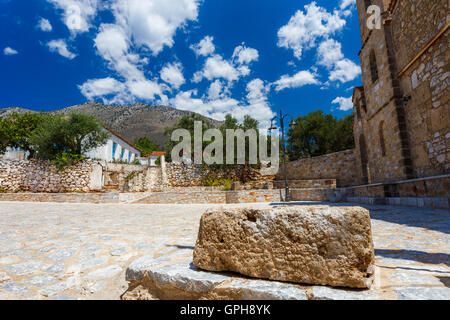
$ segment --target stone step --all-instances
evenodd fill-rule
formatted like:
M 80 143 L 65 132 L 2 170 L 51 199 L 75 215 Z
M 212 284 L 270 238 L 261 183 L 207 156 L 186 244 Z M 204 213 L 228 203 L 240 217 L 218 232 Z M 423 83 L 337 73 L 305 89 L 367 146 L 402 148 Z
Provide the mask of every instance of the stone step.
M 311 180 L 288 180 L 288 184 L 290 188 L 304 189 L 315 188 L 336 188 L 337 184 L 337 180 L 335 179 L 315 179 Z M 281 189 L 285 188 L 285 181 L 283 180 L 277 180 L 272 182 L 275 189 Z

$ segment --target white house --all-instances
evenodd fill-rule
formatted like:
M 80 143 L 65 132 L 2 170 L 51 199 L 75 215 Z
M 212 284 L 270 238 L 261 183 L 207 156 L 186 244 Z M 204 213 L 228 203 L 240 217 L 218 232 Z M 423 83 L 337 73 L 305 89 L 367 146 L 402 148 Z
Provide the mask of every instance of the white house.
M 141 151 L 131 143 L 110 129 L 106 127 L 104 128 L 111 134 L 107 141 L 105 145 L 92 150 L 84 154 L 85 157 L 93 159 L 102 160 L 109 162 L 117 161 L 132 162 L 141 156 Z
M 19 148 L 15 148 L 7 147 L 6 150 L 6 152 L 0 157 L 4 160 L 27 160 L 29 156 L 29 152 L 26 152 Z
M 103 127 L 110 133 L 110 135 L 105 145 L 92 150 L 84 154 L 85 157 L 98 160 L 102 160 L 108 162 L 121 161 L 130 163 L 141 156 L 141 151 L 136 147 L 125 139 L 107 127 Z M 29 152 L 25 152 L 19 148 L 12 148 L 8 147 L 5 153 L 1 158 L 4 160 L 26 160 L 29 156 Z

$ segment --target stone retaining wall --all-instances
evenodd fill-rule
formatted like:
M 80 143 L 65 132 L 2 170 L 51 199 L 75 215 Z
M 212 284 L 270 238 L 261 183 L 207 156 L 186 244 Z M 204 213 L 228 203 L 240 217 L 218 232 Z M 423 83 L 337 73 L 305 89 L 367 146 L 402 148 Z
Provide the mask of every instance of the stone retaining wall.
M 336 179 L 318 179 L 314 180 L 288 180 L 288 184 L 290 188 L 304 188 L 308 189 L 313 188 L 336 188 L 337 184 Z M 283 180 L 276 180 L 278 181 L 273 181 L 273 187 L 277 189 L 281 189 L 285 188 L 285 181 Z
M 137 204 L 203 204 L 207 203 L 216 204 L 226 204 L 226 192 L 216 191 L 209 191 L 205 192 L 191 191 L 192 192 L 186 191 L 188 192 L 159 192 L 153 193 L 149 196 L 143 199 L 133 202 Z
M 127 193 L 134 192 L 157 192 L 165 190 L 165 186 L 162 180 L 162 173 L 160 167 L 148 167 L 135 165 L 121 164 L 107 163 L 105 169 L 105 188 Z
M 274 180 L 274 176 L 267 176 L 261 175 L 259 170 L 242 166 L 234 166 L 225 171 L 213 170 L 201 165 L 190 165 L 171 163 L 166 164 L 167 188 L 180 187 L 198 187 L 203 186 L 206 179 L 229 179 L 235 181 L 241 181 L 245 179 L 247 183 L 251 184 L 253 182 L 265 182 Z
M 41 161 L 40 160 L 4 160 L 0 161 L 0 190 L 8 192 L 24 192 L 22 191 L 41 193 L 84 192 L 97 191 L 101 190 L 102 184 L 102 166 L 98 161 L 88 160 L 79 163 L 63 171 L 58 171 L 54 165 L 47 161 Z
M 289 180 L 306 180 L 329 179 L 337 179 L 337 187 L 344 187 L 358 184 L 358 177 L 355 169 L 356 165 L 356 158 L 354 150 L 348 150 L 340 152 L 334 153 L 317 157 L 303 159 L 287 163 L 287 174 Z M 276 180 L 284 180 L 284 166 L 282 165 L 276 177 Z
M 119 203 L 119 193 L 0 193 L 0 201 L 27 202 L 42 202 L 65 203 L 91 203 L 98 204 L 115 203 Z

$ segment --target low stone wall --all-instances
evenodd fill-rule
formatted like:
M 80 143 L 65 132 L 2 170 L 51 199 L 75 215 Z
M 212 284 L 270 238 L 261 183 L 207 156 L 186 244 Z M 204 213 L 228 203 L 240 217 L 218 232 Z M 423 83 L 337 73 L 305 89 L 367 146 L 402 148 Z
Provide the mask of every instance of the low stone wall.
M 115 203 L 119 203 L 119 193 L 0 193 L 0 201 L 25 202 L 42 202 L 65 203 L 91 203 L 98 204 Z
M 242 166 L 233 167 L 223 171 L 209 169 L 201 165 L 190 165 L 171 163 L 166 164 L 167 188 L 180 187 L 198 187 L 202 186 L 205 179 L 229 179 L 235 181 L 239 181 L 246 180 L 247 183 L 256 182 L 266 182 L 273 181 L 274 176 L 267 176 L 261 175 L 259 170 Z
M 440 176 L 400 181 L 389 183 L 382 183 L 351 187 L 347 188 L 346 191 L 347 196 L 352 197 L 384 197 L 388 198 L 397 197 L 403 197 L 407 198 L 414 197 L 450 197 L 450 175 L 444 175 Z
M 291 189 L 291 201 L 318 201 L 337 202 L 342 202 L 345 198 L 345 194 L 342 189 L 315 188 L 309 189 Z
M 209 204 L 226 204 L 226 192 L 216 191 L 203 192 L 193 191 L 187 191 L 185 192 L 157 192 L 153 193 L 149 196 L 140 200 L 139 200 L 132 203 L 139 204 Z
M 287 163 L 287 174 L 289 180 L 306 180 L 329 179 L 337 179 L 337 187 L 343 187 L 356 185 L 358 184 L 358 180 L 356 168 L 356 162 L 355 149 L 344 151 L 316 157 L 303 159 Z M 276 180 L 284 180 L 284 166 L 282 164 L 276 177 Z
M 28 192 L 45 193 L 82 192 L 99 191 L 102 187 L 102 165 L 97 161 L 89 160 L 83 161 L 63 171 L 58 171 L 54 165 L 47 161 L 41 161 L 40 160 L 22 160 L 18 161 L 12 160 L 4 160 L 0 161 L 0 190 L 8 192 Z
M 226 203 L 249 203 L 270 202 L 280 202 L 284 196 L 282 194 L 282 190 L 242 190 L 238 191 L 232 191 L 226 192 Z
M 288 180 L 288 186 L 291 188 L 308 188 L 306 189 L 315 188 L 335 188 L 337 187 L 337 183 L 335 179 L 317 179 L 315 180 Z M 285 188 L 285 181 L 283 180 L 273 181 L 273 187 L 277 189 L 280 189 Z
M 160 167 L 150 167 L 135 165 L 121 164 L 107 163 L 105 167 L 105 180 L 104 187 L 107 189 L 111 189 L 126 193 L 135 192 L 157 192 L 165 190 L 165 186 L 162 180 L 162 173 Z

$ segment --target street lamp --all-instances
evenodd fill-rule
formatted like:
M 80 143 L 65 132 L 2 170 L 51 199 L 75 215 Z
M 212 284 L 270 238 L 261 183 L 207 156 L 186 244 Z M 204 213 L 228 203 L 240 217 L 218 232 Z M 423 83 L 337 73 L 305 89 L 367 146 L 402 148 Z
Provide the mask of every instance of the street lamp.
M 289 125 L 291 127 L 295 126 L 295 121 L 294 121 L 292 116 L 288 114 L 284 115 L 283 114 L 281 109 L 280 111 L 280 115 L 276 116 L 272 119 L 271 120 L 271 126 L 268 130 L 270 131 L 279 129 L 274 125 L 274 121 L 278 119 L 280 122 L 281 129 L 282 135 L 282 146 L 284 170 L 285 182 L 285 202 L 289 202 L 290 200 L 290 195 L 288 182 L 286 160 L 286 155 L 285 136 L 285 132 L 284 121 L 287 117 L 291 117 L 291 121 Z

